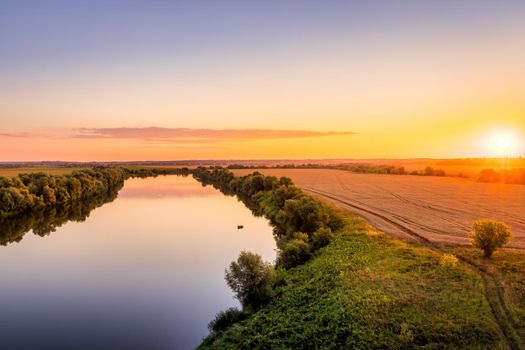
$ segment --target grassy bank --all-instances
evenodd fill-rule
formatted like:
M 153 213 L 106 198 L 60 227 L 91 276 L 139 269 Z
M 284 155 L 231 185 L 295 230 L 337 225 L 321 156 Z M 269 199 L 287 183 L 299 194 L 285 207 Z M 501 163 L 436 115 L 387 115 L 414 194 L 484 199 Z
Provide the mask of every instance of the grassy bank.
M 193 174 L 204 183 L 210 183 L 228 194 L 235 194 L 253 210 L 266 216 L 274 226 L 274 231 L 279 247 L 277 266 L 284 246 L 281 241 L 296 242 L 296 236 L 293 232 L 306 219 L 322 220 L 324 227 L 330 227 L 336 217 L 344 224 L 336 228 L 330 244 L 313 252 L 309 258 L 285 270 L 279 268 L 275 294 L 270 302 L 224 331 L 213 332 L 201 344 L 200 349 L 272 349 L 276 348 L 301 349 L 381 348 L 398 349 L 414 348 L 437 349 L 506 349 L 507 342 L 487 302 L 483 278 L 476 269 L 450 255 L 415 244 L 397 240 L 376 231 L 362 220 L 345 212 L 337 211 L 317 201 L 312 210 L 298 205 L 310 200 L 287 179 L 278 179 L 258 174 L 236 177 L 224 170 L 198 170 Z M 305 243 L 313 248 L 315 235 L 306 229 Z M 291 222 L 295 225 L 291 230 L 288 226 Z
M 353 348 L 367 349 L 376 348 L 403 349 L 407 348 L 446 349 L 490 349 L 505 348 L 497 325 L 493 319 L 484 294 L 483 282 L 478 274 L 450 257 L 410 243 L 399 241 L 377 232 L 361 219 L 345 214 L 346 227 L 337 233 L 332 243 L 321 250 L 318 255 L 307 263 L 282 273 L 285 284 L 278 288 L 276 297 L 266 306 L 247 319 L 224 332 L 210 335 L 201 345 L 201 349 L 228 349 L 279 348 L 300 349 L 309 348 L 330 349 Z

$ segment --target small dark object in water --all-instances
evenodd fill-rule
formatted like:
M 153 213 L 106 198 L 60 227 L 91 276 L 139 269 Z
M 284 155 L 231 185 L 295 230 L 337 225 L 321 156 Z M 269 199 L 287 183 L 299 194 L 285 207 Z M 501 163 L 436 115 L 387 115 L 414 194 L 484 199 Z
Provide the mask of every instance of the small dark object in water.
M 245 227 L 243 225 L 239 225 L 238 224 L 237 229 L 242 229 Z

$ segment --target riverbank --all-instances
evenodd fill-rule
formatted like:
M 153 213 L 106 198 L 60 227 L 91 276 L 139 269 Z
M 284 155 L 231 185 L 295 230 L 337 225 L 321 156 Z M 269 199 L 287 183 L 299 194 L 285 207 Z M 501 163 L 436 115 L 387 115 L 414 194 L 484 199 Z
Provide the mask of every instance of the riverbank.
M 305 264 L 283 272 L 284 285 L 277 289 L 277 296 L 266 306 L 243 321 L 224 332 L 210 335 L 203 343 L 199 349 L 308 348 L 339 349 L 344 348 L 378 348 L 401 349 L 410 348 L 489 349 L 505 348 L 504 338 L 492 316 L 489 305 L 485 297 L 482 279 L 475 271 L 448 255 L 437 253 L 414 244 L 394 239 L 376 231 L 362 220 L 345 213 L 345 228 L 337 232 L 332 243 L 321 250 L 317 256 Z
M 317 252 L 314 257 L 303 265 L 280 272 L 284 283 L 276 288 L 276 297 L 266 306 L 224 332 L 212 333 L 201 345 L 201 349 L 258 348 L 395 348 L 520 349 L 522 345 L 520 337 L 519 316 L 513 317 L 504 310 L 507 304 L 498 300 L 489 284 L 494 282 L 496 291 L 501 287 L 501 282 L 485 272 L 465 257 L 465 252 L 476 257 L 480 253 L 466 247 L 454 257 L 452 250 L 431 244 L 410 243 L 387 236 L 346 211 L 337 211 L 337 215 L 343 218 L 344 227 L 336 231 L 332 243 Z M 515 273 L 506 279 L 514 281 L 514 286 L 523 286 L 518 282 L 520 273 L 512 269 Z M 521 312 L 519 303 L 512 304 L 515 315 Z M 513 263 L 523 262 L 523 255 L 514 258 Z M 501 252 L 500 256 L 507 256 L 507 252 Z

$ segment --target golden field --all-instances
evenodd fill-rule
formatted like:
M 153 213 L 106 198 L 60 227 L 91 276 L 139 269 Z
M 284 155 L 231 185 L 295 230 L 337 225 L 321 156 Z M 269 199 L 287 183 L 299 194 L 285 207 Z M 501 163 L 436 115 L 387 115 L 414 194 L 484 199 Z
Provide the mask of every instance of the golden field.
M 380 230 L 401 238 L 414 240 L 420 237 L 439 243 L 462 245 L 469 244 L 469 235 L 473 221 L 479 218 L 492 218 L 506 222 L 513 230 L 514 238 L 508 247 L 525 249 L 525 186 L 518 185 L 481 183 L 464 179 L 448 177 L 429 177 L 359 174 L 338 170 L 316 169 L 262 169 L 263 174 L 290 177 L 298 186 L 315 195 L 363 217 L 371 224 Z M 233 171 L 239 175 L 253 172 L 254 169 Z

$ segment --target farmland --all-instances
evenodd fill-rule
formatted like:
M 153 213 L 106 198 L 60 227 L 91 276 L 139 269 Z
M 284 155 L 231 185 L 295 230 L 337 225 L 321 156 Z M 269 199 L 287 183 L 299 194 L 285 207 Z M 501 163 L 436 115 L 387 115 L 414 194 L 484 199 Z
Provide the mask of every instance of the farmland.
M 33 173 L 42 172 L 51 175 L 63 175 L 71 173 L 74 170 L 85 169 L 83 168 L 57 167 L 37 166 L 31 166 L 29 167 L 10 167 L 0 168 L 0 176 L 6 177 L 10 177 L 15 176 L 19 174 L 26 173 Z
M 469 243 L 468 237 L 472 222 L 478 218 L 485 217 L 501 220 L 509 224 L 514 233 L 514 238 L 509 247 L 525 249 L 525 187 L 521 185 L 489 184 L 454 178 L 421 177 L 359 174 L 335 170 L 313 169 L 263 169 L 264 174 L 290 177 L 300 187 L 313 194 L 361 216 L 378 229 L 404 239 L 414 240 L 419 236 L 434 242 L 447 244 L 464 245 Z M 245 174 L 254 170 L 236 170 L 236 174 Z

